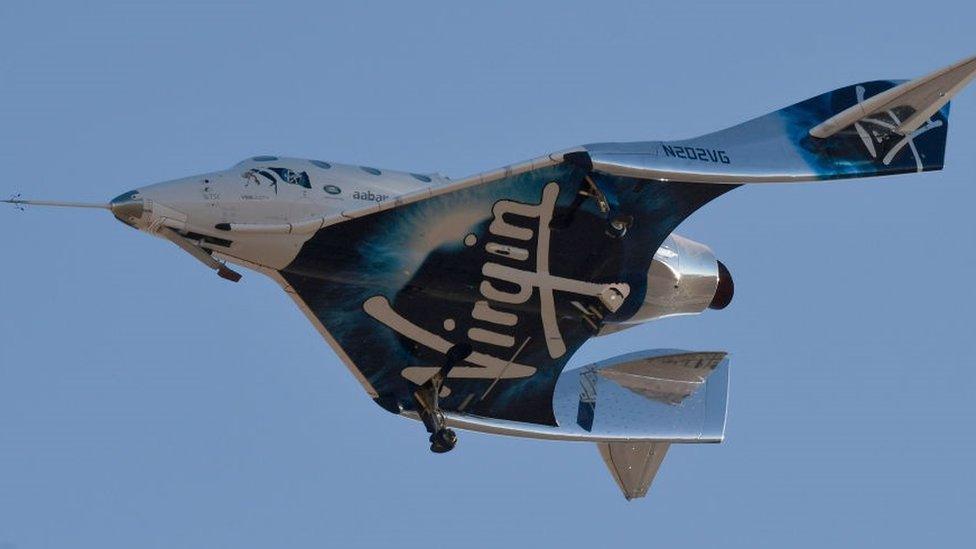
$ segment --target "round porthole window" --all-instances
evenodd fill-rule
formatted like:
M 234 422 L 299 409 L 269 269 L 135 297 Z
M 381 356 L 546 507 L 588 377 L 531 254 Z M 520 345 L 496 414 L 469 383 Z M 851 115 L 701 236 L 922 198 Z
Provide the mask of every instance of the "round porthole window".
M 333 185 L 324 185 L 323 190 L 329 194 L 333 195 L 337 195 L 341 193 L 341 189 L 337 186 Z

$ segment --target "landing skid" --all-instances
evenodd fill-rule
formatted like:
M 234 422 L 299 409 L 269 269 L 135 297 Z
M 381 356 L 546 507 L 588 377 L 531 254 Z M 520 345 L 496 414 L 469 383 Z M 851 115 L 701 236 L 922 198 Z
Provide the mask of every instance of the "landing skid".
M 445 453 L 450 451 L 456 446 L 457 436 L 455 432 L 447 427 L 444 415 L 439 406 L 439 399 L 445 380 L 454 366 L 464 360 L 472 351 L 471 346 L 467 344 L 457 344 L 446 353 L 444 364 L 436 374 L 415 390 L 413 397 L 418 409 L 418 413 L 430 436 L 430 450 L 435 453 Z

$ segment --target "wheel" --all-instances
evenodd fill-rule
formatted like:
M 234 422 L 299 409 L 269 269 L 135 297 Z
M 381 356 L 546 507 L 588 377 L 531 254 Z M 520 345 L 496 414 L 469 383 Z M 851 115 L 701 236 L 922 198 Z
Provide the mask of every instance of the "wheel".
M 606 234 L 613 238 L 621 238 L 626 235 L 628 228 L 632 225 L 633 221 L 632 216 L 623 216 L 619 217 L 616 217 L 609 222 L 606 229 Z
M 430 450 L 435 453 L 445 453 L 450 451 L 455 447 L 457 440 L 456 433 L 450 429 L 441 429 L 431 435 L 429 439 L 431 443 Z

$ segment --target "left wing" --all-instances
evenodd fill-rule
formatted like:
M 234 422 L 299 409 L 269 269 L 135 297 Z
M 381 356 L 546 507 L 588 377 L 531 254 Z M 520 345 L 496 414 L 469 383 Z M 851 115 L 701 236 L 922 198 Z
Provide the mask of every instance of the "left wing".
M 439 370 L 453 345 L 469 344 L 474 352 L 449 372 L 439 403 L 442 410 L 555 426 L 552 396 L 556 380 L 572 354 L 608 320 L 628 319 L 643 301 L 651 259 L 667 235 L 692 212 L 734 186 L 659 182 L 591 173 L 570 153 L 565 161 L 554 160 L 522 170 L 504 170 L 474 182 L 462 183 L 426 196 L 375 207 L 373 212 L 324 227 L 304 244 L 297 258 L 279 274 L 381 405 L 394 412 L 415 409 L 412 393 Z

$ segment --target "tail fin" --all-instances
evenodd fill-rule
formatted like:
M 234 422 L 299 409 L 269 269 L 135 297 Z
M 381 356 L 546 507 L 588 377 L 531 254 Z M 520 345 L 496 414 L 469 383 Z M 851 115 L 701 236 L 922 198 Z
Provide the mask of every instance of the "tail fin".
M 670 142 L 604 143 L 585 146 L 595 170 L 616 175 L 678 181 L 724 183 L 776 182 L 849 178 L 937 170 L 943 167 L 950 99 L 976 76 L 976 57 L 972 57 L 913 81 L 873 81 L 840 88 L 722 131 L 687 140 Z
M 670 446 L 669 442 L 636 441 L 632 442 L 603 442 L 597 443 L 597 447 L 608 469 L 627 500 L 644 497 L 648 490 Z
M 948 126 L 949 105 L 947 100 L 917 127 L 903 134 L 900 129 L 922 111 L 905 104 L 898 104 L 877 109 L 868 108 L 869 102 L 898 90 L 912 82 L 874 81 L 845 87 L 808 100 L 779 111 L 795 148 L 820 179 L 832 179 L 884 175 L 939 170 L 943 168 Z
M 810 130 L 810 135 L 817 138 L 826 139 L 839 131 L 868 117 L 898 109 L 908 111 L 904 120 L 899 122 L 893 131 L 904 136 L 914 132 L 948 103 L 950 99 L 976 76 L 976 55 L 928 75 L 877 94 L 865 101 L 863 97 L 858 97 L 858 103 L 838 113 Z

